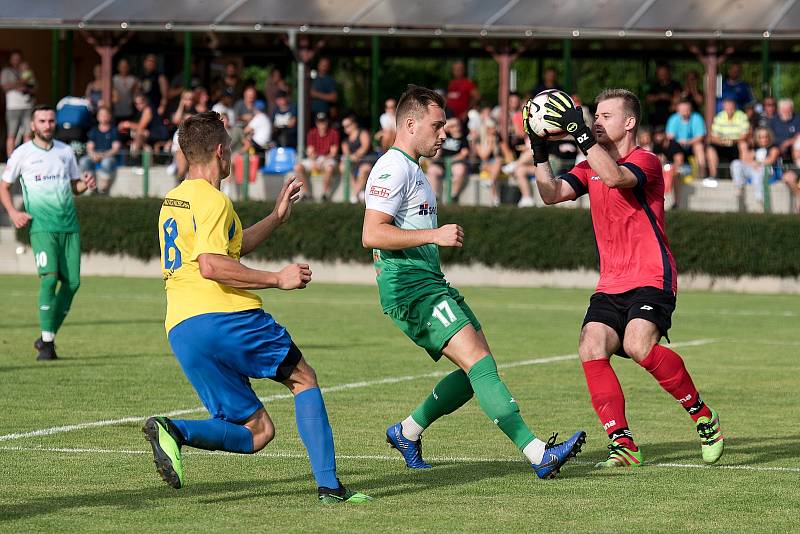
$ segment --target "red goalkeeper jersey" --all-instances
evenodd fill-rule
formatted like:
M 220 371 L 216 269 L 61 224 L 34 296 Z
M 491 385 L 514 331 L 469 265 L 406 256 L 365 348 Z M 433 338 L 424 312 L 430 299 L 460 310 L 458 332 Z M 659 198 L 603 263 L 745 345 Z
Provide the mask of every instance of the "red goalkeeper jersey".
M 664 183 L 660 161 L 654 154 L 637 146 L 628 154 L 617 161 L 618 165 L 628 168 L 639 181 L 634 188 L 608 188 L 585 160 L 560 177 L 570 184 L 578 197 L 589 193 L 591 213 L 599 259 L 600 276 L 596 292 L 617 294 L 641 287 L 652 286 L 674 294 L 677 290 L 677 274 L 675 262 L 666 236 L 664 218 Z

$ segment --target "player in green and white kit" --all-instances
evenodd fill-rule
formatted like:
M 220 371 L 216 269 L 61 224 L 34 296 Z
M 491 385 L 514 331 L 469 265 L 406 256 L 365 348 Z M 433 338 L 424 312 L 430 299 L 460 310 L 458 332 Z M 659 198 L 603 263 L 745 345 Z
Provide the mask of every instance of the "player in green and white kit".
M 95 187 L 95 180 L 89 173 L 81 177 L 73 150 L 67 145 L 53 139 L 56 125 L 54 108 L 47 106 L 38 106 L 33 111 L 31 123 L 34 139 L 18 147 L 10 156 L 0 182 L 0 200 L 16 228 L 22 228 L 30 222 L 30 239 L 40 280 L 39 309 L 41 336 L 33 344 L 39 352 L 37 360 L 57 360 L 54 342 L 55 335 L 65 318 L 80 283 L 80 248 L 79 227 L 73 197 Z M 25 211 L 16 210 L 9 190 L 17 179 L 21 182 Z
M 404 420 L 387 428 L 387 442 L 401 452 L 409 468 L 431 468 L 422 458 L 420 434 L 435 420 L 458 409 L 475 395 L 482 410 L 514 443 L 528 460 L 539 478 L 552 478 L 569 458 L 578 453 L 585 439 L 585 433 L 581 430 L 564 442 L 556 443 L 554 437 L 546 443 L 536 438 L 522 419 L 516 402 L 498 375 L 496 365 L 479 322 L 457 290 L 448 284 L 440 268 L 438 246 L 459 247 L 463 245 L 464 232 L 456 223 L 438 227 L 436 196 L 417 162 L 420 156 L 433 157 L 444 141 L 445 103 L 442 97 L 433 91 L 412 85 L 399 99 L 396 112 L 397 134 L 394 146 L 377 161 L 370 174 L 366 188 L 366 208 L 362 238 L 363 246 L 373 249 L 382 309 L 401 330 L 437 362 L 443 354 L 460 368 L 439 381 L 429 396 Z

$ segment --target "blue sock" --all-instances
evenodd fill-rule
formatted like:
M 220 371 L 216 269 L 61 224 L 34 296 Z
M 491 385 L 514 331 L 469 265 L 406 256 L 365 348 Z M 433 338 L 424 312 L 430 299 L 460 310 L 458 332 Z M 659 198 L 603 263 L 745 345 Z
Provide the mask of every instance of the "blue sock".
M 312 470 L 318 487 L 337 489 L 339 485 L 336 476 L 336 467 L 333 436 L 323 399 L 319 388 L 317 387 L 302 392 L 295 396 L 295 403 L 296 419 L 299 435 L 305 446 L 310 460 Z
M 247 427 L 214 418 L 205 420 L 171 420 L 182 434 L 184 444 L 197 448 L 209 450 L 220 450 L 239 453 L 253 453 L 253 437 L 251 432 Z

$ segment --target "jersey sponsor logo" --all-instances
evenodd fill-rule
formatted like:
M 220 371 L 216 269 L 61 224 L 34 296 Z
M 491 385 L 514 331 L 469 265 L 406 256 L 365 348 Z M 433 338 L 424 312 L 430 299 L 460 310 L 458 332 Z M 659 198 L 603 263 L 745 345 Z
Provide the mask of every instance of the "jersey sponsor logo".
M 376 179 L 381 180 L 385 180 L 391 177 L 391 174 L 387 174 L 389 173 L 381 175 Z
M 391 189 L 389 188 L 372 185 L 370 188 L 369 193 L 370 196 L 375 196 L 381 198 L 388 198 L 391 193 Z
M 435 215 L 437 212 L 437 206 L 432 206 L 427 202 L 419 205 L 419 210 L 418 215 Z
M 190 203 L 186 201 L 182 200 L 169 198 L 165 198 L 163 204 L 165 206 L 176 207 L 186 209 L 190 209 Z
M 422 180 L 417 180 L 415 184 L 415 187 L 419 187 L 423 185 L 424 183 L 424 181 Z
M 42 181 L 57 180 L 61 178 L 61 176 L 59 175 L 46 175 L 36 174 L 38 175 L 34 175 L 34 181 L 37 182 Z

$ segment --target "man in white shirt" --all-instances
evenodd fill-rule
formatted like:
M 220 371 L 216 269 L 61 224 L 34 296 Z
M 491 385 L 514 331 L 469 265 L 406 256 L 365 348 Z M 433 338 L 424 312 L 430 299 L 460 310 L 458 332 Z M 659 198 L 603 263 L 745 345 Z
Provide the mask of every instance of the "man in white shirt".
M 23 62 L 23 58 L 20 50 L 13 50 L 9 57 L 9 65 L 0 71 L 0 84 L 5 94 L 6 122 L 7 127 L 6 154 L 10 156 L 21 137 L 26 141 L 30 139 L 30 133 L 31 111 L 33 107 L 35 86 L 33 84 L 33 77 L 20 68 Z

